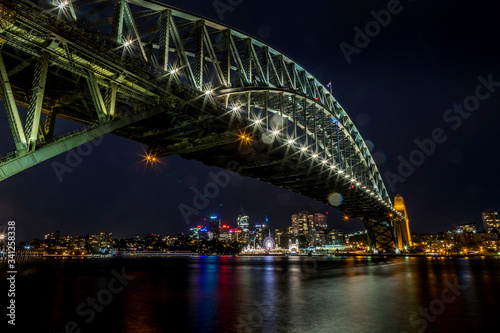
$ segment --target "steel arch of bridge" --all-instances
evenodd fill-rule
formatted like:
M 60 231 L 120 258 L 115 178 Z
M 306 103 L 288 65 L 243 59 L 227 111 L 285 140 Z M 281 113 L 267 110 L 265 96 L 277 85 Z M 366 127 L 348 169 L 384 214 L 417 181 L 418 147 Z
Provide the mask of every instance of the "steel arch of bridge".
M 170 114 L 173 126 L 181 127 L 215 118 L 236 120 L 238 125 L 257 126 L 261 134 L 274 133 L 273 139 L 289 145 L 332 170 L 339 181 L 359 187 L 377 210 L 398 213 L 394 209 L 380 174 L 362 137 L 341 105 L 315 77 L 286 55 L 258 40 L 232 28 L 156 1 L 146 0 L 56 0 L 51 3 L 22 0 L 15 2 L 0 0 L 0 34 L 2 50 L 0 54 L 1 91 L 16 150 L 0 159 L 0 180 L 65 151 L 98 135 L 130 128 L 137 120 L 130 120 L 130 114 L 141 113 L 141 120 L 157 115 L 159 110 Z M 78 134 L 54 136 L 54 130 L 58 117 L 81 124 L 85 127 Z M 161 155 L 168 155 L 168 149 L 152 142 L 145 135 L 134 136 L 129 133 L 128 138 L 148 144 Z M 26 123 L 22 124 L 17 105 L 27 108 Z M 43 149 L 50 144 L 54 149 Z

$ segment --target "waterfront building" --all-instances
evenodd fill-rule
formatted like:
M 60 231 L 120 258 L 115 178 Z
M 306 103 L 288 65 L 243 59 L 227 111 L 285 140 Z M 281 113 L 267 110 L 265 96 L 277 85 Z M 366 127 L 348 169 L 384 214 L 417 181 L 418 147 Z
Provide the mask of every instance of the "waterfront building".
M 458 231 L 474 233 L 478 232 L 476 223 L 469 223 L 465 224 L 461 224 L 457 225 L 455 229 Z
M 487 210 L 486 211 L 481 213 L 483 222 L 483 227 L 485 232 L 491 232 L 495 229 L 496 231 L 500 231 L 500 220 L 498 212 L 499 211 Z
M 106 232 L 99 232 L 101 233 L 93 234 L 89 235 L 88 240 L 89 247 L 94 251 L 101 251 L 101 252 L 111 248 L 112 242 L 112 233 Z
M 329 231 L 328 236 L 328 242 L 326 243 L 321 244 L 323 245 L 344 245 L 344 235 L 342 230 L 340 229 L 333 229 Z

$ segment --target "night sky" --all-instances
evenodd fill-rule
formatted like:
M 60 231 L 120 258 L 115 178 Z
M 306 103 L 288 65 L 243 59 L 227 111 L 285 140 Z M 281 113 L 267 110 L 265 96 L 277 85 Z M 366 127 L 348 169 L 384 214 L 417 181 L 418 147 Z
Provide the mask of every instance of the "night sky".
M 281 51 L 299 63 L 326 85 L 331 81 L 334 95 L 351 117 L 363 137 L 373 148 L 372 152 L 382 176 L 390 172 L 397 176 L 401 158 L 417 157 L 415 140 L 428 141 L 435 129 L 441 129 L 447 140 L 435 145 L 435 150 L 401 182 L 389 186 L 389 179 L 383 177 L 390 195 L 401 194 L 407 203 L 411 230 L 420 233 L 435 233 L 462 223 L 481 222 L 480 212 L 489 209 L 500 210 L 499 150 L 500 64 L 498 11 L 494 1 L 443 0 L 439 1 L 403 0 L 388 24 L 350 55 L 349 64 L 339 45 L 343 42 L 355 47 L 355 26 L 365 31 L 365 25 L 375 19 L 370 12 L 387 9 L 388 1 L 330 1 L 322 0 L 294 1 L 244 0 L 221 18 L 210 0 L 196 1 L 167 0 L 169 4 L 224 23 L 258 38 Z M 58 230 L 63 234 L 82 235 L 108 230 L 119 238 L 148 233 L 171 234 L 186 232 L 210 214 L 216 214 L 234 228 L 237 215 L 243 211 L 250 216 L 250 223 L 262 222 L 267 212 L 272 228 L 284 228 L 290 225 L 290 215 L 298 211 L 329 212 L 329 226 L 353 231 L 362 228 L 361 221 L 344 222 L 336 209 L 299 195 L 250 178 L 233 175 L 231 182 L 198 216 L 192 216 L 190 225 L 185 223 L 178 208 L 181 203 L 192 204 L 193 193 L 190 187 L 204 185 L 212 168 L 175 156 L 162 159 L 157 167 L 144 166 L 141 155 L 146 151 L 143 145 L 108 134 L 81 163 L 59 181 L 51 162 L 66 163 L 66 153 L 0 183 L 0 227 L 10 220 L 16 220 L 18 240 L 41 238 L 46 233 Z M 0 119 L 1 154 L 12 150 L 13 144 L 3 108 Z M 473 105 L 480 76 L 498 83 L 495 92 L 480 88 L 483 98 L 477 107 Z M 477 109 L 461 116 L 448 110 L 465 101 Z

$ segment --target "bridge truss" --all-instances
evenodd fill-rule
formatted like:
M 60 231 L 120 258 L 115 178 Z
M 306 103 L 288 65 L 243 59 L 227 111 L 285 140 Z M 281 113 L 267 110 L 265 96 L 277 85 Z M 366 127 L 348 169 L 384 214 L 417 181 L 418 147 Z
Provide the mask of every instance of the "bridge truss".
M 175 154 L 199 160 L 207 164 L 225 167 L 233 160 L 237 163 L 242 173 L 306 195 L 326 203 L 333 204 L 350 216 L 363 219 L 368 228 L 376 225 L 378 230 L 392 230 L 405 217 L 394 209 L 379 172 L 363 139 L 344 109 L 330 93 L 315 77 L 286 55 L 258 40 L 232 28 L 156 1 L 148 0 L 55 0 L 51 2 L 30 0 L 9 1 L 0 0 L 0 89 L 12 135 L 13 151 L 0 158 L 0 181 L 4 179 L 106 133 L 113 133 L 148 145 L 149 154 L 158 158 Z M 56 125 L 63 120 L 82 125 L 75 133 L 55 134 Z M 374 247 L 395 247 L 397 234 L 392 233 L 388 241 L 379 241 L 374 233 Z M 342 201 L 332 203 L 331 195 L 340 195 Z

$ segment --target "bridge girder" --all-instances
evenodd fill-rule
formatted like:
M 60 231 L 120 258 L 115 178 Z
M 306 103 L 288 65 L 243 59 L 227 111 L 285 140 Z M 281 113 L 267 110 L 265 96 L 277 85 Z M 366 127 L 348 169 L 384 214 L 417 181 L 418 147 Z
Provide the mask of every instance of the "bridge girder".
M 4 157 L 0 163 L 0 170 L 20 156 L 29 155 L 62 138 L 51 138 L 58 117 L 84 125 L 87 131 L 130 115 L 160 107 L 166 111 L 114 129 L 113 133 L 147 144 L 160 156 L 179 153 L 188 158 L 197 158 L 210 165 L 210 158 L 204 155 L 217 149 L 234 149 L 238 145 L 230 139 L 243 131 L 260 140 L 270 160 L 261 168 L 269 170 L 277 167 L 277 161 L 298 156 L 298 175 L 308 175 L 304 170 L 315 170 L 326 181 L 316 180 L 309 175 L 306 181 L 283 181 L 282 186 L 317 198 L 334 189 L 345 191 L 354 184 L 357 195 L 345 193 L 346 201 L 352 205 L 361 204 L 355 215 L 376 211 L 378 216 L 395 212 L 378 170 L 362 137 L 345 111 L 331 94 L 315 77 L 286 55 L 254 38 L 227 26 L 152 0 L 119 0 L 98 2 L 81 0 L 37 4 L 29 0 L 19 0 L 13 5 L 0 4 L 6 14 L 0 18 L 2 42 L 0 69 L 2 76 L 0 88 L 12 130 L 16 152 Z M 16 113 L 16 105 L 29 108 L 30 120 L 26 135 Z M 255 177 L 258 173 L 255 166 L 245 165 L 247 173 Z M 321 183 L 335 185 L 328 189 L 316 189 Z M 272 174 L 266 181 L 279 184 Z M 44 125 L 40 113 L 47 113 Z M 35 86 L 35 95 L 27 94 Z M 34 72 L 32 78 L 25 73 Z M 290 147 L 284 148 L 291 139 Z M 300 161 L 301 154 L 306 162 Z

